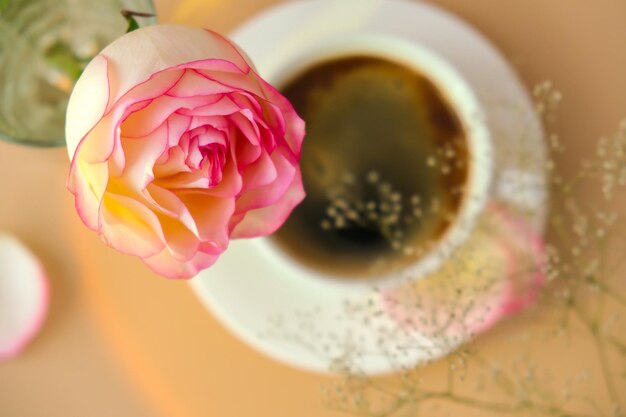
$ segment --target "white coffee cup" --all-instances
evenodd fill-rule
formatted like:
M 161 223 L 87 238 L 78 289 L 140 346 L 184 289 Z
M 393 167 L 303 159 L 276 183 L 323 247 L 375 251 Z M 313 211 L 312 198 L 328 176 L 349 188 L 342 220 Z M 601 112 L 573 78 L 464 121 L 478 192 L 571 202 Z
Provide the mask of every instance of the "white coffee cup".
M 344 278 L 319 271 L 298 262 L 267 238 L 262 240 L 259 247 L 270 262 L 280 264 L 281 270 L 297 279 L 318 279 L 322 285 L 341 286 L 342 290 L 370 288 L 374 285 L 378 286 L 396 283 L 400 280 L 423 278 L 441 267 L 459 246 L 463 244 L 471 232 L 477 218 L 484 208 L 489 196 L 490 185 L 493 174 L 493 156 L 490 132 L 485 121 L 484 113 L 472 89 L 463 77 L 447 62 L 426 48 L 396 37 L 374 34 L 352 34 L 334 37 L 287 54 L 277 54 L 263 68 L 262 74 L 265 79 L 278 88 L 318 63 L 350 56 L 372 56 L 392 61 L 414 70 L 428 79 L 446 99 L 462 124 L 468 148 L 468 178 L 465 184 L 465 195 L 455 218 L 429 251 L 408 266 L 392 273 L 348 280 Z

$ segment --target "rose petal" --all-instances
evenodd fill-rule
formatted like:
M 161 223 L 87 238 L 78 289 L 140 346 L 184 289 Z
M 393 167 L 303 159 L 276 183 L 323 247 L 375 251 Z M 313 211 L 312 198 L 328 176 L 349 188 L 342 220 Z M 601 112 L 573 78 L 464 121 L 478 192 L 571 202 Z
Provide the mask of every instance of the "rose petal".
M 108 75 L 108 62 L 106 58 L 102 56 L 97 56 L 86 67 L 76 84 L 73 92 L 68 103 L 65 129 L 67 149 L 71 161 L 79 144 L 87 134 L 105 114 L 110 96 Z
M 121 135 L 125 137 L 133 138 L 145 137 L 165 122 L 173 113 L 177 111 L 184 115 L 184 109 L 190 110 L 211 104 L 213 104 L 222 98 L 219 96 L 182 98 L 166 96 L 162 96 L 155 99 L 147 106 L 143 109 L 130 115 L 121 125 Z
M 187 262 L 193 259 L 200 247 L 200 243 L 197 236 L 192 232 L 181 222 L 177 219 L 162 215 L 158 215 L 164 235 L 166 246 L 170 255 L 178 262 Z
M 189 172 L 181 172 L 171 175 L 158 178 L 154 183 L 160 187 L 177 191 L 187 189 L 207 189 L 212 185 L 209 176 L 209 167 L 207 166 L 200 170 L 189 170 Z M 183 159 L 182 165 L 188 166 L 186 162 Z M 173 168 L 176 167 L 172 164 Z
M 246 72 L 240 72 L 216 70 L 205 65 L 195 67 L 197 72 L 208 79 L 236 91 L 247 91 L 259 97 L 265 97 L 264 91 L 262 85 L 252 71 Z
M 262 103 L 263 109 L 263 113 L 264 117 L 267 122 L 272 128 L 274 132 L 274 136 L 277 138 L 284 138 L 286 133 L 286 124 L 285 119 L 283 114 L 277 106 L 263 99 Z
M 244 109 L 238 112 L 233 114 L 228 117 L 243 135 L 252 145 L 256 147 L 261 145 L 260 140 L 260 132 L 258 127 L 255 123 L 251 122 L 252 116 L 251 111 Z
M 109 158 L 116 148 L 119 149 L 119 141 L 120 133 L 128 137 L 138 137 L 147 135 L 160 124 L 151 125 L 152 129 L 143 129 L 144 135 L 139 134 L 127 126 L 126 132 L 122 132 L 123 122 L 131 115 L 137 113 L 143 114 L 142 111 L 147 107 L 153 104 L 154 98 L 161 96 L 179 80 L 182 74 L 182 70 L 170 70 L 151 76 L 148 80 L 137 86 L 128 93 L 118 102 L 114 105 L 109 102 L 108 109 L 101 118 L 80 140 L 80 157 L 90 163 L 96 163 L 103 162 Z M 72 109 L 68 109 L 67 120 L 80 120 L 86 117 L 78 100 L 85 99 L 79 95 L 73 102 L 77 103 Z M 89 109 L 89 105 L 84 108 Z
M 267 235 L 276 231 L 286 220 L 293 210 L 304 198 L 305 194 L 299 169 L 294 176 L 292 182 L 287 190 L 278 201 L 276 201 L 270 206 L 248 211 L 244 216 L 242 220 L 240 216 L 235 215 L 230 223 L 233 230 L 231 234 L 231 238 L 249 238 Z
M 244 136 L 242 132 L 234 126 L 231 126 L 229 130 L 230 144 L 230 152 L 234 162 L 240 172 L 253 163 L 261 156 L 262 148 L 257 145 L 252 143 L 243 137 Z
M 79 158 L 89 163 L 94 164 L 107 161 L 111 156 L 119 142 L 120 132 L 119 127 L 122 119 L 127 110 L 126 108 L 116 107 L 109 113 L 105 115 L 81 141 L 74 155 L 74 159 Z
M 199 117 L 224 116 L 242 111 L 227 95 L 223 96 L 211 96 L 216 98 L 213 102 L 207 103 L 207 105 L 197 107 L 189 109 L 181 109 L 179 113 L 186 116 L 194 116 L 194 120 L 198 120 Z
M 99 230 L 99 220 L 98 215 L 101 203 L 103 197 L 109 180 L 108 167 L 106 162 L 95 164 L 90 164 L 78 158 L 74 158 L 71 164 L 70 169 L 67 186 L 70 191 L 75 197 L 75 206 L 79 216 L 86 226 L 93 230 Z
M 168 145 L 170 148 L 176 146 L 179 142 L 186 131 L 190 130 L 191 118 L 187 116 L 183 116 L 179 114 L 173 114 L 167 119 L 168 129 Z
M 274 152 L 270 157 L 276 171 L 275 180 L 271 183 L 242 193 L 237 202 L 237 211 L 238 213 L 271 205 L 278 201 L 287 190 L 293 186 L 294 177 L 299 175 L 298 167 L 291 164 L 280 152 Z
M 204 96 L 221 95 L 232 92 L 234 88 L 225 86 L 207 78 L 193 69 L 188 68 L 184 70 L 184 74 L 177 84 L 167 92 L 167 95 L 182 98 L 187 97 Z
M 179 220 L 194 236 L 198 237 L 201 235 L 196 225 L 196 221 L 194 220 L 194 216 L 190 211 L 188 206 L 181 198 L 171 191 L 158 186 L 155 184 L 150 184 L 144 194 L 144 195 L 152 204 L 152 208 L 156 211 Z
M 105 194 L 101 212 L 102 217 L 100 234 L 102 239 L 110 246 L 123 253 L 135 255 L 143 258 L 152 256 L 160 252 L 165 247 L 163 234 L 159 220 L 156 215 L 143 204 L 131 197 L 109 193 Z
M 243 185 L 241 176 L 238 171 L 235 165 L 232 161 L 227 161 L 222 174 L 222 179 L 220 183 L 207 190 L 207 194 L 215 197 L 228 198 L 237 196 L 241 191 Z
M 172 68 L 151 75 L 144 81 L 135 86 L 118 99 L 115 103 L 110 103 L 109 110 L 114 106 L 128 109 L 138 103 L 152 100 L 163 95 L 167 94 L 180 83 L 186 70 L 176 68 Z
M 43 324 L 48 311 L 49 290 L 46 275 L 39 261 L 23 244 L 14 237 L 9 235 L 0 235 L 0 359 L 12 358 L 19 354 L 39 331 Z
M 235 210 L 235 203 L 234 198 L 220 198 L 211 196 L 205 193 L 183 191 L 178 194 L 180 198 L 196 221 L 200 239 L 205 242 L 211 242 L 223 250 L 228 246 L 229 234 L 229 221 Z
M 104 117 L 87 135 L 81 143 L 79 148 L 75 154 L 75 158 L 79 158 L 90 164 L 95 164 L 107 161 L 111 156 L 114 151 L 116 146 L 119 142 L 119 132 L 118 128 L 119 124 L 114 121 L 123 115 L 122 109 L 116 109 L 112 114 Z
M 251 69 L 247 60 L 237 49 L 238 56 L 234 59 L 224 58 L 208 58 L 182 63 L 178 65 L 178 68 L 192 69 L 202 76 L 212 81 L 218 82 L 227 87 L 232 87 L 220 82 L 220 78 L 225 75 L 229 74 L 242 75 L 246 76 L 250 74 Z M 230 45 L 236 49 L 234 44 Z
M 120 179 L 126 183 L 132 189 L 138 191 L 145 189 L 154 178 L 153 168 L 157 160 L 167 151 L 168 141 L 168 125 L 165 123 L 144 138 L 122 139 L 122 146 L 125 156 L 126 164 L 124 168 Z
M 263 150 L 256 163 L 249 165 L 244 171 L 242 175 L 243 181 L 242 193 L 246 193 L 247 191 L 256 189 L 273 183 L 277 178 L 278 172 L 271 157 Z
M 210 126 L 218 130 L 227 132 L 230 126 L 229 121 L 223 116 L 204 116 L 192 115 L 189 130 L 192 130 L 204 126 Z
M 110 70 L 111 92 L 111 103 L 115 103 L 119 98 L 135 86 L 141 84 L 146 78 L 145 74 L 155 74 L 172 67 L 178 66 L 182 63 L 188 63 L 196 61 L 206 61 L 208 56 L 214 61 L 225 60 L 235 65 L 242 71 L 247 71 L 249 66 L 245 59 L 233 44 L 214 32 L 176 25 L 157 25 L 145 27 L 139 30 L 128 33 L 119 38 L 104 49 L 102 53 L 113 64 Z
M 218 258 L 219 254 L 210 254 L 202 252 L 197 252 L 191 261 L 181 262 L 173 258 L 167 249 L 154 256 L 143 259 L 147 266 L 151 268 L 155 272 L 163 276 L 173 279 L 186 279 L 194 277 L 200 271 L 212 265 Z
M 265 124 L 263 110 L 262 106 L 258 99 L 251 94 L 245 91 L 237 90 L 228 95 L 233 102 L 241 109 L 249 109 L 254 115 L 254 120 L 259 122 Z
M 208 170 L 209 167 L 205 167 L 203 171 L 197 171 L 186 173 L 181 173 L 161 178 L 155 181 L 156 184 L 164 188 L 176 191 L 181 191 L 191 189 L 200 190 L 211 196 L 225 198 L 232 198 L 240 193 L 242 186 L 242 181 L 241 176 L 234 165 L 231 161 L 227 161 L 222 174 L 222 180 L 216 185 L 209 188 L 210 184 Z
M 276 89 L 261 79 L 265 93 L 265 97 L 269 106 L 270 111 L 265 113 L 268 120 L 272 120 L 280 124 L 285 133 L 285 139 L 292 153 L 299 159 L 303 141 L 305 134 L 305 122 L 299 117 L 291 103 Z

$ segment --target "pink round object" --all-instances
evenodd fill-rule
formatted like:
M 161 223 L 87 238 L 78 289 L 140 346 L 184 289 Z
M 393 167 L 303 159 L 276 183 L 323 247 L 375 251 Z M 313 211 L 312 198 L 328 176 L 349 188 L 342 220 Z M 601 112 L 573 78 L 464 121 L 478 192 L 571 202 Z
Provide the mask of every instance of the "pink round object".
M 47 315 L 49 300 L 49 288 L 45 272 L 39 260 L 21 242 L 11 235 L 0 235 L 0 360 L 14 357 L 18 355 L 40 330 Z

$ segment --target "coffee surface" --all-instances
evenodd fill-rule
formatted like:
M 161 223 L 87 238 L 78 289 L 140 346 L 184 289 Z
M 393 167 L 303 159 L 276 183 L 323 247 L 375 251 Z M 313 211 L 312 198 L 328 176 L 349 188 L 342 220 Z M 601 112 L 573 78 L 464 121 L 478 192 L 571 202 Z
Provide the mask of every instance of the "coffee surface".
M 308 267 L 332 275 L 363 278 L 392 272 L 414 262 L 440 238 L 457 214 L 462 203 L 468 174 L 466 138 L 461 122 L 440 91 L 424 76 L 405 66 L 376 57 L 354 56 L 322 62 L 297 75 L 280 88 L 306 123 L 306 137 L 303 145 L 301 165 L 306 197 L 271 240 L 286 253 Z

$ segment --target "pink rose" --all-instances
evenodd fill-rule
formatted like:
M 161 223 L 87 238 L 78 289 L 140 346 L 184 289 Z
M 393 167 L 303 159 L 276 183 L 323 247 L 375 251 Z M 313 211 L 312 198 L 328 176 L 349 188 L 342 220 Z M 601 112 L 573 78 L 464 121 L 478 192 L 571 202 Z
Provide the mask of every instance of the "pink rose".
M 210 266 L 228 246 L 230 239 L 261 236 L 274 232 L 304 197 L 299 164 L 304 125 L 287 99 L 255 73 L 245 56 L 228 40 L 211 31 L 171 25 L 149 26 L 127 34 L 104 49 L 87 67 L 74 88 L 67 111 L 66 137 L 69 154 L 72 159 L 67 188 L 75 195 L 76 209 L 84 223 L 99 234 L 105 243 L 124 253 L 138 256 L 155 272 L 171 278 L 187 278 Z

